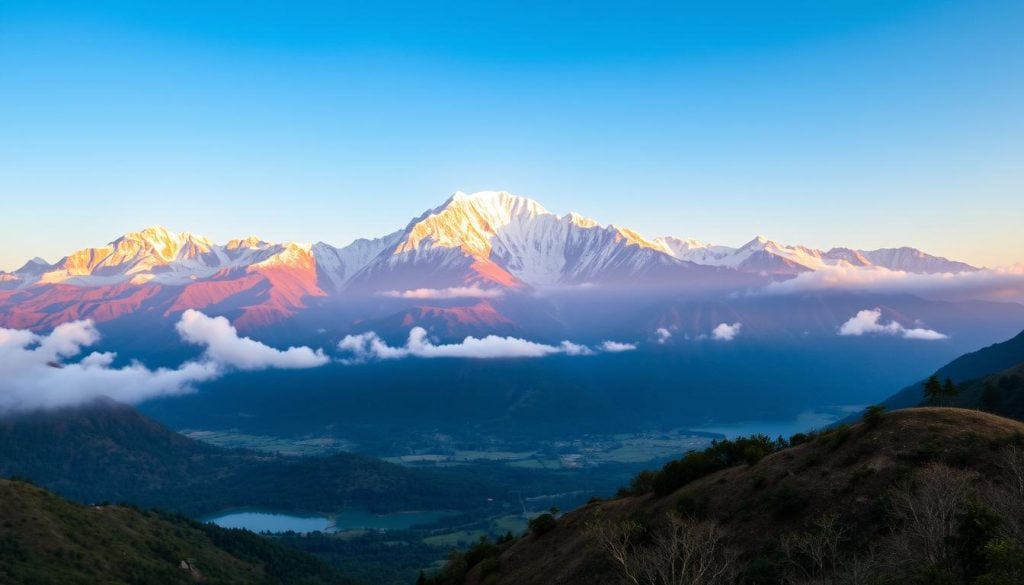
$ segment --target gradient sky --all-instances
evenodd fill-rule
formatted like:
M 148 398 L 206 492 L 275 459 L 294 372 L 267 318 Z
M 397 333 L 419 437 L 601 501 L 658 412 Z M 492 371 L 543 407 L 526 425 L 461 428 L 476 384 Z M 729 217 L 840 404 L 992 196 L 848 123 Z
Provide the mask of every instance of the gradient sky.
M 0 269 L 13 269 L 34 255 L 54 261 L 69 251 L 156 223 L 222 240 L 253 233 L 272 240 L 326 241 L 336 245 L 392 231 L 457 190 L 503 189 L 535 198 L 559 214 L 572 210 L 653 236 L 673 233 L 737 246 L 760 233 L 783 242 L 868 248 L 907 245 L 988 266 L 1024 259 L 1024 1 L 872 1 L 558 2 L 227 2 L 60 2 L 4 0 L 0 4 Z

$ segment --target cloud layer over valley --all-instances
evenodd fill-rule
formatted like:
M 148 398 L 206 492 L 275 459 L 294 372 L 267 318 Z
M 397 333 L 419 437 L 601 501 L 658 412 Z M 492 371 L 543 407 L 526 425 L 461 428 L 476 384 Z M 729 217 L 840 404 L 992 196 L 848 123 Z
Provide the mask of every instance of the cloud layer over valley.
M 875 267 L 831 266 L 810 272 L 805 272 L 785 281 L 771 283 L 763 289 L 766 294 L 785 294 L 809 291 L 840 290 L 856 290 L 886 293 L 906 293 L 934 299 L 952 300 L 982 299 L 987 300 L 1024 302 L 1024 263 L 1013 266 L 956 273 L 918 274 Z
M 196 384 L 218 378 L 233 370 L 288 369 L 317 367 L 330 361 L 321 351 L 305 347 L 295 347 L 281 351 L 246 337 L 241 337 L 224 317 L 212 318 L 190 309 L 183 314 L 176 327 L 183 341 L 206 348 L 199 359 L 185 362 L 176 368 L 151 369 L 137 361 L 115 368 L 116 354 L 111 352 L 92 352 L 75 361 L 88 347 L 97 343 L 101 337 L 93 322 L 88 320 L 62 324 L 45 336 L 25 330 L 0 328 L 0 414 L 4 413 L 76 405 L 104 396 L 122 402 L 135 403 L 155 397 L 175 395 L 190 392 Z
M 463 358 L 482 359 L 505 358 L 534 358 L 557 354 L 574 356 L 591 355 L 601 352 L 617 352 L 635 350 L 636 345 L 611 341 L 605 341 L 596 349 L 566 341 L 556 345 L 549 345 L 518 338 L 489 335 L 483 338 L 467 337 L 459 343 L 449 344 L 435 344 L 428 339 L 426 330 L 421 327 L 414 327 L 410 332 L 406 345 L 398 347 L 390 346 L 374 332 L 346 336 L 338 345 L 338 349 L 349 354 L 348 363 L 355 363 L 372 359 L 396 359 L 408 357 L 433 358 Z
M 392 298 L 423 300 L 436 300 L 470 298 L 492 299 L 501 297 L 505 294 L 502 290 L 492 288 L 488 289 L 477 286 L 469 286 L 465 287 L 455 287 L 438 289 L 432 288 L 423 288 L 408 290 L 395 290 L 380 292 L 380 296 Z
M 868 309 L 860 311 L 853 317 L 841 325 L 838 331 L 839 336 L 887 335 L 919 340 L 938 340 L 947 339 L 948 336 L 937 331 L 923 328 L 907 328 L 894 320 L 885 324 L 881 323 L 882 314 L 880 309 Z
M 320 350 L 313 350 L 307 346 L 291 347 L 286 350 L 278 350 L 247 337 L 240 337 L 237 331 L 225 317 L 210 317 L 198 311 L 190 309 L 184 312 L 176 326 L 177 331 L 183 340 L 189 343 L 206 347 L 204 357 L 209 361 L 241 370 L 257 370 L 270 368 L 285 369 L 297 369 L 315 367 L 326 364 L 330 359 Z

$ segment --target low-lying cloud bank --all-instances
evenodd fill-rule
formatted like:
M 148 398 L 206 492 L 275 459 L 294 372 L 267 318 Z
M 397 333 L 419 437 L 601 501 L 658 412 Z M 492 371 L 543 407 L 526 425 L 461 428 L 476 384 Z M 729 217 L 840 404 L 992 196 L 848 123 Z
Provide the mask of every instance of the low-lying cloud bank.
M 894 271 L 877 267 L 856 267 L 852 266 L 830 267 L 811 272 L 806 272 L 788 280 L 769 284 L 762 290 L 769 294 L 785 294 L 797 292 L 831 290 L 863 290 L 886 293 L 907 293 L 935 299 L 950 300 L 982 299 L 1024 302 L 1024 263 L 1014 266 L 957 273 L 921 274 Z
M 465 358 L 482 359 L 505 358 L 534 358 L 557 354 L 563 354 L 572 356 L 591 355 L 601 352 L 620 352 L 636 349 L 636 345 L 611 341 L 606 341 L 596 349 L 566 341 L 558 345 L 549 345 L 512 337 L 490 335 L 482 338 L 466 337 L 461 343 L 447 344 L 435 344 L 430 341 L 424 328 L 415 326 L 410 332 L 406 345 L 398 347 L 389 346 L 374 332 L 346 336 L 338 343 L 338 349 L 351 355 L 345 361 L 349 363 L 356 363 L 372 359 L 398 359 L 408 357 L 433 358 Z
M 604 341 L 600 346 L 601 350 L 605 352 L 615 353 L 636 350 L 637 348 L 636 344 L 611 341 Z
M 88 347 L 98 342 L 102 337 L 91 320 L 63 323 L 46 336 L 26 331 L 0 328 L 0 414 L 81 404 L 102 396 L 123 402 L 134 403 L 160 396 L 171 396 L 192 391 L 195 384 L 215 379 L 232 370 L 255 370 L 273 368 L 308 368 L 325 364 L 329 359 L 321 352 L 305 347 L 292 348 L 282 351 L 245 337 L 239 337 L 234 327 L 223 317 L 212 318 L 191 309 L 184 313 L 176 327 L 184 341 L 206 347 L 200 359 L 186 362 L 175 368 L 151 369 L 137 361 L 122 367 L 113 367 L 116 356 L 114 352 L 92 352 L 74 362 Z
M 938 340 L 947 339 L 948 336 L 937 331 L 923 328 L 907 328 L 894 320 L 886 324 L 881 323 L 881 309 L 867 309 L 860 311 L 853 317 L 841 325 L 837 334 L 841 336 L 884 335 L 899 336 L 907 339 L 926 340 Z
M 713 340 L 727 342 L 731 341 L 739 334 L 743 324 L 738 322 L 732 324 L 722 323 L 718 325 L 712 330 L 711 337 Z
M 225 317 L 209 317 L 197 310 L 189 309 L 184 312 L 175 327 L 183 340 L 196 345 L 205 346 L 204 356 L 206 360 L 241 370 L 255 370 L 272 368 L 281 369 L 298 369 L 315 367 L 326 364 L 330 359 L 320 350 L 314 350 L 304 346 L 278 350 L 247 337 L 240 337 L 235 329 Z
M 714 327 L 709 333 L 701 333 L 692 337 L 688 334 L 683 334 L 678 338 L 687 341 L 701 342 L 709 340 L 724 342 L 729 342 L 735 339 L 739 335 L 742 328 L 742 323 L 736 322 L 731 324 L 723 322 Z M 659 345 L 664 345 L 677 337 L 673 331 L 664 327 L 658 327 L 654 333 L 654 342 Z
M 487 289 L 477 286 L 457 287 L 439 289 L 423 288 L 408 290 L 394 290 L 381 292 L 380 295 L 391 298 L 412 299 L 420 300 L 425 299 L 448 299 L 471 298 L 489 299 L 503 296 L 503 291 L 498 289 Z

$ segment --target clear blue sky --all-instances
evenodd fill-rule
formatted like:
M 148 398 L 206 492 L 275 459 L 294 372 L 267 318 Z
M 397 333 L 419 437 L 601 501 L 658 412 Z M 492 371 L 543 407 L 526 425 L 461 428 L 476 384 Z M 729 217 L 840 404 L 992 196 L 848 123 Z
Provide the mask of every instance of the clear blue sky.
M 37 253 L 52 261 L 76 247 L 105 243 L 120 233 L 155 223 L 225 239 L 253 233 L 272 240 L 327 241 L 336 245 L 389 232 L 457 190 L 504 189 L 535 198 L 557 213 L 573 210 L 650 235 L 684 235 L 734 245 L 761 233 L 778 240 L 815 246 L 847 245 L 868 248 L 905 244 L 990 266 L 1024 259 L 1024 1 L 1005 1 L 605 2 L 188 2 L 60 2 L 5 0 L 0 3 L 0 269 L 12 269 Z

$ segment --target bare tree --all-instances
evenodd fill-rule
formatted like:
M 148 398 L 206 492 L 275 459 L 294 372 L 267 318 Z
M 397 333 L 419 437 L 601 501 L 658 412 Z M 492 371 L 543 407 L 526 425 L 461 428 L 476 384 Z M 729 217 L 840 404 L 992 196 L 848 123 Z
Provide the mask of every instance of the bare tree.
M 834 582 L 838 585 L 870 585 L 878 582 L 878 578 L 884 568 L 876 553 L 876 549 L 872 546 L 866 553 L 839 558 L 836 562 L 837 568 Z
M 618 567 L 630 584 L 637 585 L 643 585 L 647 583 L 643 574 L 643 568 L 636 558 L 639 546 L 637 542 L 643 530 L 639 523 L 633 520 L 617 522 L 601 520 L 588 525 L 588 530 L 592 537 Z
M 931 463 L 917 472 L 911 481 L 902 482 L 890 491 L 891 512 L 898 525 L 894 531 L 896 535 L 892 542 L 898 550 L 891 551 L 905 559 L 925 560 L 933 565 L 947 560 L 947 541 L 954 533 L 957 513 L 972 489 L 972 485 L 978 477 L 977 473 L 953 468 L 941 463 Z
M 790 575 L 787 579 L 793 583 L 806 583 L 825 582 L 826 577 L 832 573 L 840 557 L 839 550 L 846 528 L 840 524 L 838 514 L 832 513 L 817 518 L 806 531 L 787 534 L 781 539 L 780 548 L 786 557 Z
M 1019 545 L 1024 546 L 1024 450 L 1016 446 L 1010 446 L 1002 454 L 1002 481 L 990 483 L 984 491 L 984 499 L 1006 522 L 1007 536 L 1012 537 Z
M 628 581 L 634 585 L 724 585 L 734 582 L 738 572 L 736 551 L 728 546 L 725 535 L 717 523 L 710 521 L 701 521 L 670 515 L 662 527 L 648 539 L 642 539 L 643 528 L 636 521 L 616 522 L 603 521 L 591 524 L 591 532 Z
M 784 576 L 785 581 L 793 585 L 869 585 L 877 582 L 878 577 L 884 569 L 873 546 L 861 553 L 842 549 L 849 527 L 844 524 L 837 513 L 830 513 L 815 519 L 806 530 L 785 535 L 780 541 L 780 550 L 786 558 L 787 569 Z
M 1017 497 L 1024 501 L 1024 449 L 1011 445 L 1002 453 L 1002 460 L 1007 476 L 1010 491 Z

